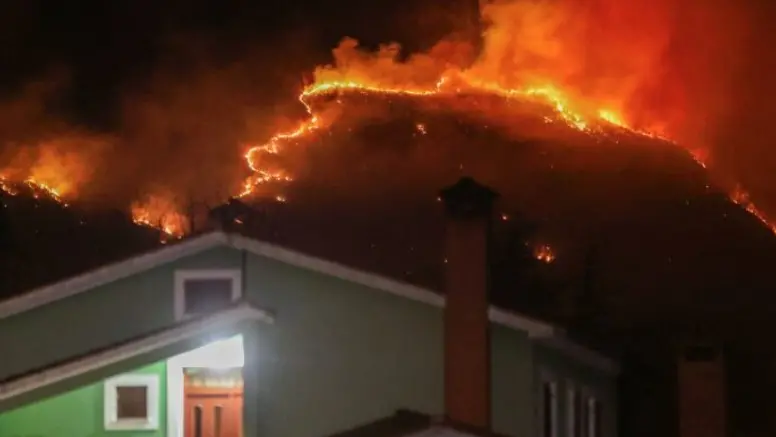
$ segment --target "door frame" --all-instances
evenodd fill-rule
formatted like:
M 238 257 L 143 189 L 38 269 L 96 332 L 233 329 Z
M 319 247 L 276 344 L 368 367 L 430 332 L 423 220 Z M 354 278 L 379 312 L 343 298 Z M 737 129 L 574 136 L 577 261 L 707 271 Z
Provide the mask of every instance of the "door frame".
M 184 437 L 184 367 L 200 367 L 209 368 L 213 367 L 213 358 L 201 353 L 204 349 L 215 345 L 211 343 L 195 350 L 183 353 L 168 359 L 166 368 L 167 386 L 167 437 Z M 237 335 L 217 342 L 236 342 L 230 347 L 239 345 L 239 354 L 235 353 L 219 354 L 218 367 L 239 367 L 244 369 L 244 339 L 242 335 Z M 245 413 L 245 404 L 243 404 L 243 421 Z

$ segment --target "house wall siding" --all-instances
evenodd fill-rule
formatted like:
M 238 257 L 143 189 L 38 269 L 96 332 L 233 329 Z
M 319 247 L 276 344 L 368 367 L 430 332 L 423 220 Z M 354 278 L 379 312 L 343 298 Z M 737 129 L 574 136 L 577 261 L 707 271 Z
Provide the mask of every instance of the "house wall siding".
M 250 256 L 247 263 L 247 294 L 254 304 L 274 312 L 276 319 L 272 328 L 263 330 L 258 339 L 257 378 L 259 404 L 258 435 L 292 437 L 321 436 L 340 431 L 392 414 L 397 408 L 408 408 L 432 414 L 442 413 L 442 309 L 257 256 Z
M 257 334 L 256 363 L 259 416 L 256 421 L 258 435 L 292 437 L 311 437 L 331 434 L 393 414 L 398 408 L 406 408 L 429 414 L 443 414 L 443 309 L 260 257 L 250 255 L 247 261 L 246 294 L 255 305 L 273 311 L 276 323 Z M 494 324 L 492 328 L 492 421 L 496 432 L 511 436 L 528 437 L 532 428 L 532 349 L 527 334 Z
M 535 437 L 531 434 L 533 427 L 533 362 L 531 342 L 526 333 L 516 331 L 507 327 L 491 324 L 491 386 L 492 426 L 494 431 L 499 434 L 518 437 Z
M 173 301 L 173 270 L 177 268 L 234 268 L 240 266 L 241 259 L 239 251 L 219 247 L 94 289 L 87 292 L 0 320 L 0 380 L 95 350 L 160 329 L 174 322 Z
M 154 374 L 159 376 L 160 409 L 159 413 L 159 429 L 151 431 L 105 431 L 104 426 L 104 382 L 87 385 L 60 395 L 48 398 L 39 402 L 0 414 L 0 436 L 5 437 L 106 437 L 120 435 L 124 437 L 164 437 L 167 424 L 166 417 L 166 363 L 163 361 L 129 372 L 143 374 Z

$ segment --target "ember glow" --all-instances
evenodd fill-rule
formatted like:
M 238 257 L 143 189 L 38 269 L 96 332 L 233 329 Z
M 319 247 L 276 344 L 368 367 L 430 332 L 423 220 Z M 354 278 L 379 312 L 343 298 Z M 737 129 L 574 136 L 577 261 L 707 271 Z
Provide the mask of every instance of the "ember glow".
M 535 259 L 548 264 L 555 261 L 556 256 L 552 249 L 549 245 L 543 244 L 539 244 L 534 249 L 534 255 Z

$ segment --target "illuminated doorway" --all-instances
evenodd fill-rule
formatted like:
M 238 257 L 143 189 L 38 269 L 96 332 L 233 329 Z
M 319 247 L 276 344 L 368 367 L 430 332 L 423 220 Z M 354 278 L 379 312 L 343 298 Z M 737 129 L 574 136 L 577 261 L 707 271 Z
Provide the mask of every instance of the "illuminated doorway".
M 185 368 L 184 373 L 184 437 L 242 437 L 243 388 L 242 368 L 221 369 L 201 368 Z
M 243 411 L 243 375 L 244 357 L 242 336 L 235 336 L 227 339 L 219 340 L 197 349 L 190 351 L 169 359 L 167 363 L 168 389 L 168 437 L 242 437 Z

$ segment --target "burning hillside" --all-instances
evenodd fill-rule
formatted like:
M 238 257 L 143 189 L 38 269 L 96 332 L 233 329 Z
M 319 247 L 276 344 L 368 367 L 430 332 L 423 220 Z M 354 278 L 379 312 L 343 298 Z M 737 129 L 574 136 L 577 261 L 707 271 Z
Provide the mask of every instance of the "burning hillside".
M 455 38 L 445 39 L 426 52 L 407 56 L 394 43 L 373 51 L 360 48 L 354 39 L 345 39 L 333 52 L 333 64 L 316 68 L 311 82 L 298 95 L 302 118 L 279 123 L 257 129 L 255 112 L 245 109 L 256 103 L 228 85 L 241 77 L 236 73 L 202 74 L 192 83 L 179 83 L 177 74 L 126 100 L 121 129 L 111 135 L 75 132 L 60 125 L 48 126 L 31 136 L 11 122 L 0 126 L 15 142 L 4 155 L 3 186 L 9 195 L 25 185 L 63 204 L 103 198 L 130 210 L 135 223 L 159 229 L 166 238 L 178 238 L 191 231 L 192 210 L 210 208 L 235 196 L 249 203 L 271 198 L 299 211 L 344 199 L 360 199 L 366 209 L 379 211 L 368 202 L 401 203 L 400 198 L 420 200 L 461 172 L 472 174 L 511 196 L 505 218 L 519 212 L 539 221 L 566 223 L 566 229 L 606 228 L 605 222 L 641 224 L 653 202 L 708 208 L 711 217 L 735 215 L 729 206 L 717 206 L 716 184 L 701 169 L 712 155 L 689 108 L 705 99 L 690 86 L 678 87 L 674 78 L 690 79 L 677 64 L 663 64 L 675 48 L 664 27 L 679 11 L 599 0 L 587 3 L 499 1 L 484 5 L 481 16 L 485 26 L 481 47 Z M 730 185 L 727 197 L 771 228 L 746 191 L 735 183 Z M 535 258 L 546 260 L 563 259 L 553 248 L 563 243 L 534 241 Z M 18 120 L 38 119 L 44 105 L 9 105 Z M 566 217 L 589 221 L 595 225 L 571 225 Z M 311 243 L 320 237 L 301 230 Z M 693 215 L 693 221 L 715 220 Z M 381 177 L 373 180 L 358 179 L 377 174 Z M 130 159 L 131 154 L 153 158 Z
M 708 157 L 714 157 L 705 141 L 708 129 L 695 119 L 708 119 L 689 110 L 711 98 L 694 87 L 708 81 L 694 75 L 706 70 L 685 70 L 685 61 L 707 62 L 706 55 L 696 50 L 693 29 L 702 24 L 711 25 L 724 15 L 703 16 L 704 23 L 687 22 L 678 28 L 669 23 L 683 12 L 682 7 L 594 0 L 584 3 L 561 1 L 508 1 L 482 2 L 483 39 L 481 46 L 451 36 L 424 53 L 405 56 L 396 44 L 385 45 L 375 52 L 361 49 L 354 39 L 346 39 L 333 51 L 334 63 L 315 69 L 312 82 L 301 90 L 299 101 L 308 114 L 300 123 L 278 124 L 278 133 L 266 135 L 266 128 L 254 129 L 256 112 L 245 109 L 256 103 L 227 84 L 246 83 L 235 71 L 201 73 L 193 83 L 180 84 L 180 67 L 167 79 L 147 89 L 126 100 L 122 126 L 115 136 L 67 134 L 84 145 L 61 144 L 61 127 L 46 127 L 47 135 L 10 137 L 27 148 L 11 147 L 1 174 L 6 180 L 43 184 L 64 200 L 106 198 L 130 208 L 137 223 L 158 228 L 173 238 L 190 231 L 187 212 L 194 202 L 214 206 L 232 196 L 285 199 L 277 188 L 297 177 L 290 168 L 306 164 L 292 161 L 294 142 L 323 133 L 340 122 L 352 126 L 355 120 L 344 120 L 341 101 L 351 95 L 406 97 L 427 105 L 446 105 L 462 113 L 476 114 L 483 125 L 515 130 L 515 117 L 539 116 L 544 123 L 561 125 L 592 137 L 595 144 L 613 134 L 674 139 L 704 167 Z M 731 193 L 730 197 L 765 223 L 766 219 L 740 185 L 724 183 Z M 725 14 L 728 47 L 740 38 L 737 14 Z M 44 104 L 15 108 L 11 113 L 35 120 Z M 245 164 L 237 160 L 238 146 L 245 145 Z M 531 136 L 529 132 L 514 132 L 517 138 Z M 17 127 L 10 124 L 2 131 L 17 132 Z M 131 159 L 127 153 L 146 157 Z M 40 95 L 51 91 L 34 89 Z M 254 139 L 270 137 L 265 143 Z

